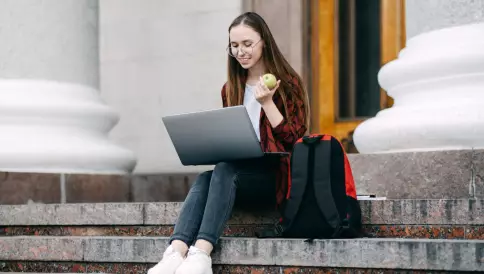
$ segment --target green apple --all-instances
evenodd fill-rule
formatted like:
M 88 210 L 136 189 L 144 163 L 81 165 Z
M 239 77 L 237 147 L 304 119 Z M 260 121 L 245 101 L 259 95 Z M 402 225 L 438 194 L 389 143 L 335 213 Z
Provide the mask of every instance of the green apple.
M 277 81 L 276 77 L 272 74 L 268 73 L 268 74 L 263 75 L 263 83 L 271 90 L 276 86 L 277 82 Z

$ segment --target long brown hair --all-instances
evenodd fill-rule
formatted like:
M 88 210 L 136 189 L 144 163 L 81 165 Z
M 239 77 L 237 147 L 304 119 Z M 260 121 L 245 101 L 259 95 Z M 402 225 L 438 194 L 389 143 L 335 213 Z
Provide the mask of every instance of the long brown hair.
M 276 91 L 281 98 L 283 102 L 286 120 L 290 114 L 287 110 L 287 98 L 303 100 L 304 104 L 306 129 L 309 130 L 310 118 L 310 109 L 308 95 L 301 78 L 284 57 L 278 47 L 268 26 L 262 17 L 256 13 L 252 12 L 246 12 L 235 19 L 228 29 L 229 33 L 233 27 L 240 25 L 245 25 L 251 28 L 255 31 L 259 33 L 264 43 L 262 55 L 262 59 L 267 70 L 281 80 L 280 86 Z M 248 71 L 242 67 L 234 57 L 229 56 L 228 61 L 228 79 L 226 86 L 227 102 L 228 106 L 243 105 L 243 100 L 244 88 L 245 82 L 242 82 L 248 77 Z M 295 90 L 294 85 L 294 80 L 296 80 L 300 90 Z M 230 37 L 229 39 L 229 47 L 230 45 Z

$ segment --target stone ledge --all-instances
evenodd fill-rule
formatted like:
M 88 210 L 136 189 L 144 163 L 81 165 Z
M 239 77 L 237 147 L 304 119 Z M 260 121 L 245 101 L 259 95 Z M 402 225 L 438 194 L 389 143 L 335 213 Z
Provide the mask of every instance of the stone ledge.
M 364 223 L 373 224 L 442 224 L 484 224 L 484 199 L 407 199 L 405 200 L 364 201 L 360 201 Z
M 84 239 L 77 237 L 23 237 L 0 237 L 0 258 L 4 260 L 27 260 L 50 261 L 79 261 L 83 260 L 84 254 L 83 246 L 84 244 Z
M 38 173 L 4 172 L 0 171 L 0 204 L 25 204 L 30 202 L 43 203 L 60 203 L 62 194 L 61 186 L 62 178 L 65 178 L 65 198 L 67 203 L 111 203 L 134 202 L 168 202 L 183 201 L 187 194 L 197 174 L 162 174 L 144 175 L 140 174 L 126 175 L 70 174 Z
M 374 194 L 392 199 L 445 199 L 484 198 L 484 150 L 456 150 L 452 151 L 414 152 L 379 154 L 349 154 L 349 158 L 352 168 L 358 194 Z M 140 203 L 155 202 L 179 202 L 183 201 L 197 175 L 192 173 L 184 174 L 135 174 L 127 176 L 107 175 L 65 175 L 66 182 L 65 195 L 67 203 L 111 203 L 134 202 Z M 45 203 L 61 203 L 61 174 L 47 174 L 0 172 L 0 204 L 25 204 L 30 201 Z
M 95 203 L 93 204 L 43 204 L 21 205 L 0 205 L 0 226 L 74 225 L 173 225 L 177 219 L 183 203 L 121 203 L 103 204 Z M 463 225 L 472 224 L 479 225 L 484 223 L 484 199 L 452 199 L 448 200 L 398 200 L 360 201 L 363 217 L 363 223 L 368 224 L 379 224 L 383 225 L 394 224 L 410 225 L 414 224 Z M 271 224 L 275 222 L 277 216 L 276 212 L 256 212 L 252 213 L 235 211 L 228 224 Z
M 115 204 L 95 204 L 41 204 L 19 205 L 4 205 L 0 206 L 0 225 L 7 225 L 98 225 L 126 225 L 143 224 L 143 217 L 144 205 L 135 203 Z
M 241 265 L 314 266 L 353 268 L 415 269 L 458 271 L 484 271 L 484 241 L 450 240 L 371 239 L 331 240 L 317 240 L 310 244 L 298 239 L 280 239 L 222 238 L 214 254 L 213 259 L 214 264 Z M 0 260 L 21 261 L 74 261 L 99 262 L 154 263 L 160 260 L 161 255 L 167 244 L 168 238 L 135 237 L 1 237 L 0 242 Z
M 350 154 L 349 159 L 354 175 L 358 194 L 374 194 L 393 199 L 435 199 L 484 198 L 484 154 L 484 150 L 447 150 L 445 151 L 413 152 L 370 154 Z

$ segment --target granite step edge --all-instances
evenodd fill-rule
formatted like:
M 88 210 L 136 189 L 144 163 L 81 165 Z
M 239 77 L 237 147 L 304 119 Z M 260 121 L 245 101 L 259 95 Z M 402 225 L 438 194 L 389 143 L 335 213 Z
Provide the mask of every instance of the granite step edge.
M 478 240 L 375 239 L 325 240 L 316 240 L 312 243 L 307 243 L 299 239 L 222 238 L 213 255 L 213 264 L 240 265 L 312 266 L 347 268 L 415 269 L 457 271 L 484 271 L 484 240 Z M 167 244 L 168 238 L 164 237 L 21 237 L 0 237 L 0 261 L 55 261 L 156 263 L 159 259 Z
M 159 203 L 90 203 L 68 204 L 40 204 L 18 205 L 0 205 L 0 226 L 7 226 L 70 225 L 173 225 L 180 214 L 183 203 L 177 202 L 161 202 Z M 479 225 L 484 223 L 484 199 L 423 199 L 417 200 L 409 199 L 407 200 L 386 200 L 360 201 L 363 223 L 368 224 L 420 224 L 461 225 L 474 224 Z M 273 224 L 279 215 L 274 211 L 246 212 L 235 210 L 228 224 Z

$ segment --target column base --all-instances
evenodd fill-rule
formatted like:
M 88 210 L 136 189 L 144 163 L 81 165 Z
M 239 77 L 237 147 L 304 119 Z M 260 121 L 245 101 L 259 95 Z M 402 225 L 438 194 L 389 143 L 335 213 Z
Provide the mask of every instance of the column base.
M 132 172 L 136 164 L 136 157 L 132 152 L 114 144 L 108 139 L 108 133 L 115 126 L 119 119 L 118 114 L 103 103 L 97 90 L 86 86 L 50 81 L 20 79 L 22 80 L 0 80 L 0 171 L 22 172 L 57 173 L 108 174 L 122 174 Z
M 406 48 L 401 51 L 397 59 L 384 66 L 378 74 L 380 84 L 394 99 L 394 106 L 379 112 L 375 117 L 364 122 L 357 127 L 353 136 L 356 147 L 360 153 L 372 153 L 471 149 L 484 149 L 484 50 L 484 23 L 459 26 L 425 33 L 408 40 Z

